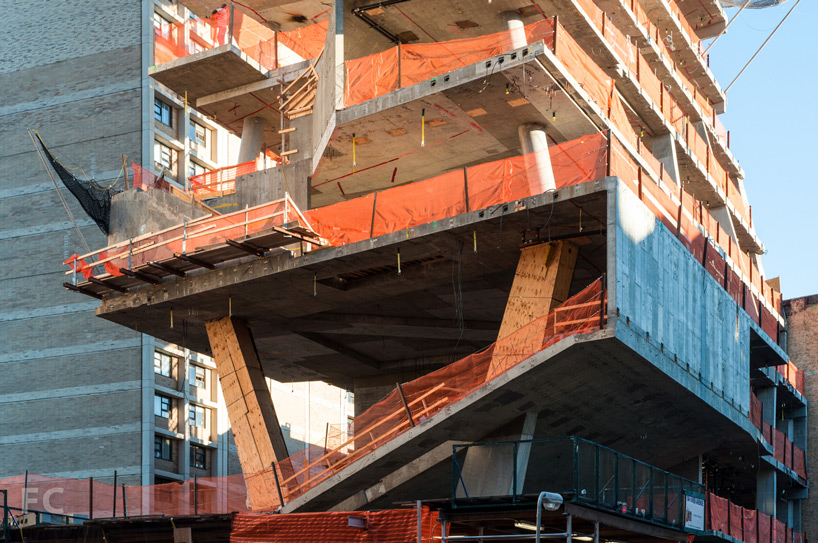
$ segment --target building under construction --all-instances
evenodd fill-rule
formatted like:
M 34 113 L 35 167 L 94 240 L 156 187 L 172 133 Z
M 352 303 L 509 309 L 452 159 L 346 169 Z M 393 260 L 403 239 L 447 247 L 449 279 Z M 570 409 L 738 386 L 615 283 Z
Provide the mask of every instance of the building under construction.
M 720 35 L 728 21 L 719 0 L 527 0 L 247 1 L 180 0 L 197 17 L 156 23 L 147 76 L 177 95 L 185 108 L 242 138 L 236 163 L 172 178 L 151 168 L 157 157 L 132 166 L 126 191 L 103 195 L 59 162 L 41 139 L 37 148 L 107 236 L 107 245 L 66 260 L 64 287 L 100 301 L 97 317 L 213 357 L 243 474 L 161 485 L 126 486 L 30 476 L 2 480 L 11 507 L 25 509 L 29 523 L 44 524 L 55 514 L 44 497 L 59 495 L 61 525 L 28 529 L 7 520 L 6 540 L 308 540 L 414 541 L 546 539 L 589 541 L 721 541 L 753 543 L 804 543 L 807 489 L 805 375 L 787 357 L 787 322 L 777 281 L 765 277 L 741 169 L 719 118 L 727 97 L 709 69 L 702 40 Z M 355 392 L 355 418 L 326 430 L 324 443 L 289 451 L 265 377 L 283 381 L 322 381 Z

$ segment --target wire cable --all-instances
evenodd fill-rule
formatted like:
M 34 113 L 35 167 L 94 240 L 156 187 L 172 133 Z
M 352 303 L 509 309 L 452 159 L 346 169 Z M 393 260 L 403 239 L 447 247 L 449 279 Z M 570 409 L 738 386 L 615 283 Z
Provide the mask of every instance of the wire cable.
M 753 61 L 761 52 L 767 44 L 799 4 L 800 4 L 801 0 L 797 0 L 796 2 L 790 10 L 776 27 L 770 35 L 761 46 L 758 50 L 731 82 L 724 91 L 726 93 L 750 65 Z

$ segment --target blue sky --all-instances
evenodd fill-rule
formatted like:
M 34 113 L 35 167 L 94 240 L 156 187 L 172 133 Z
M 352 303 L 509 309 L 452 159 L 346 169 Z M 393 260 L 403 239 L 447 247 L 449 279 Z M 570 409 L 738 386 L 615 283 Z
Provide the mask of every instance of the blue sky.
M 802 0 L 791 16 L 729 91 L 727 111 L 720 119 L 731 133 L 731 149 L 746 173 L 745 185 L 752 210 L 754 227 L 768 251 L 763 260 L 767 277 L 780 276 L 784 299 L 818 294 L 818 177 L 816 165 L 818 158 L 818 56 L 818 1 Z M 791 0 L 779 6 L 758 10 L 745 9 L 728 31 L 710 51 L 710 67 L 724 89 L 729 84 L 794 4 L 796 0 Z M 739 8 L 727 9 L 729 19 L 735 16 Z

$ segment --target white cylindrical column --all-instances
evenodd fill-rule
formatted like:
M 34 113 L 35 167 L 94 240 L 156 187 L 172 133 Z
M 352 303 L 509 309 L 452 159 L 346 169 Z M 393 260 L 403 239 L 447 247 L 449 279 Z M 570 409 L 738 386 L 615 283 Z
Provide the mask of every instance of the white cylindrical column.
M 266 121 L 260 117 L 249 117 L 244 119 L 238 159 L 240 163 L 254 161 L 262 149 L 264 132 Z
M 556 189 L 554 174 L 551 163 L 545 127 L 538 123 L 526 123 L 518 126 L 518 134 L 528 173 L 529 187 L 532 195 Z
M 522 17 L 518 11 L 506 11 L 499 14 L 501 18 L 505 23 L 507 30 L 509 30 L 511 35 L 513 48 L 517 49 L 523 47 L 528 44 L 525 32 L 525 26 L 523 22 Z

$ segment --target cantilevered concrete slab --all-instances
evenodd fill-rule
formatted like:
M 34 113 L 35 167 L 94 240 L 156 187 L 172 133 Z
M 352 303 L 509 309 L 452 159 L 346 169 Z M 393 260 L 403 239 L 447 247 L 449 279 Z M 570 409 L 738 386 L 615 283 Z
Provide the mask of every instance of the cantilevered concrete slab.
M 266 24 L 269 28 L 279 31 L 289 31 L 318 21 L 326 17 L 328 2 L 320 0 L 244 0 L 241 4 L 246 10 L 246 15 Z M 209 17 L 213 10 L 219 8 L 226 2 L 222 0 L 183 0 L 182 3 L 196 15 L 203 18 Z
M 255 61 L 233 44 L 226 44 L 149 68 L 149 74 L 157 81 L 165 85 L 182 97 L 186 94 L 191 105 L 200 97 L 227 90 L 251 83 L 265 80 L 267 71 Z
M 106 297 L 97 313 L 102 317 L 171 342 L 183 344 L 199 352 L 210 352 L 203 322 L 229 315 L 245 319 L 252 329 L 265 375 L 282 381 L 320 379 L 349 387 L 355 378 L 394 374 L 415 375 L 448 363 L 495 341 L 519 256 L 519 243 L 540 233 L 544 239 L 582 236 L 592 242 L 582 246 L 571 292 L 575 293 L 603 274 L 606 259 L 604 229 L 607 200 L 606 180 L 601 179 L 521 201 L 476 211 L 345 246 L 325 249 L 292 259 L 289 252 L 246 258 L 213 270 L 190 274 L 182 280 L 172 275 L 159 284 Z M 463 312 L 466 327 L 460 330 L 454 318 L 458 310 Z M 401 257 L 401 271 L 398 275 L 398 249 Z M 171 308 L 175 326 L 169 325 Z M 462 305 L 455 302 L 462 295 Z
M 451 470 L 448 477 L 440 477 L 450 459 L 427 454 L 448 441 L 480 441 L 497 429 L 529 411 L 539 412 L 535 438 L 576 435 L 588 438 L 663 469 L 671 467 L 699 454 L 720 448 L 730 449 L 733 455 L 750 457 L 756 453 L 755 430 L 746 419 L 742 420 L 715 394 L 699 386 L 692 376 L 680 377 L 681 384 L 615 338 L 614 329 L 610 328 L 587 335 L 570 337 L 538 353 L 461 400 L 404 433 L 287 504 L 284 512 L 325 510 L 341 503 L 354 504 L 356 493 L 392 483 L 392 490 L 380 494 L 370 491 L 373 501 L 360 507 L 376 507 L 408 499 L 450 497 L 452 488 Z M 391 475 L 426 454 L 426 465 L 416 467 L 412 478 L 397 479 Z M 417 496 L 414 489 L 423 487 L 427 496 Z M 621 400 L 625 397 L 634 399 L 625 405 Z M 616 322 L 616 327 L 626 326 L 624 322 Z M 673 362 L 656 358 L 662 364 Z

